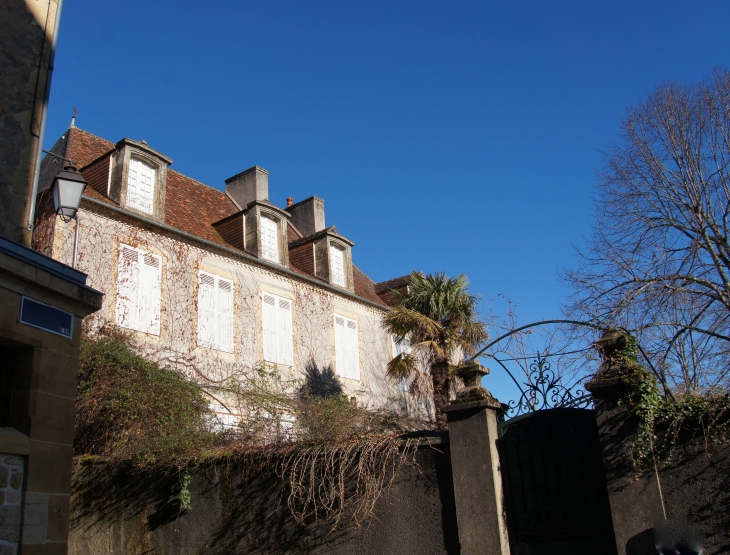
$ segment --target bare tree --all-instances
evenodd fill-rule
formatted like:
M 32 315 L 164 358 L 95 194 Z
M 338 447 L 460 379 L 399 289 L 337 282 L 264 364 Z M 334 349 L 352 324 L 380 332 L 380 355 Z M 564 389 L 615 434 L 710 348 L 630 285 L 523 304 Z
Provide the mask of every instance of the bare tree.
M 598 177 L 598 191 L 595 199 L 596 219 L 588 246 L 580 252 L 581 264 L 577 270 L 565 273 L 575 290 L 567 310 L 571 317 L 589 319 L 603 325 L 622 326 L 636 334 L 651 368 L 658 374 L 665 388 L 686 392 L 714 390 L 727 384 L 730 367 L 730 246 L 728 242 L 728 219 L 730 215 L 730 72 L 718 68 L 710 78 L 694 86 L 671 83 L 658 87 L 646 100 L 630 110 L 622 123 L 619 142 L 608 151 Z

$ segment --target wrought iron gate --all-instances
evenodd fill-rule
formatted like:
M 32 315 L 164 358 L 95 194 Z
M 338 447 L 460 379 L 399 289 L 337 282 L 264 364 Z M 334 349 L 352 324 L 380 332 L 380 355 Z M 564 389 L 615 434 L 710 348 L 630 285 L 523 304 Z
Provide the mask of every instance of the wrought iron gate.
M 564 388 L 555 377 L 545 359 L 539 356 L 532 367 L 533 373 L 519 401 L 511 403 L 508 413 L 526 413 L 501 423 L 498 444 L 502 472 L 506 515 L 512 555 L 616 555 L 613 527 L 594 413 L 590 408 L 576 408 L 590 406 L 590 398 Z

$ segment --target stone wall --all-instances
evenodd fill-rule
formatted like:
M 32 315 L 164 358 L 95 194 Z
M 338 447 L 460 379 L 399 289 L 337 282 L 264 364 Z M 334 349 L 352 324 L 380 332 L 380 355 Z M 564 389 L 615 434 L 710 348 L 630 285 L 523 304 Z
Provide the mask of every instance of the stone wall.
M 74 477 L 73 510 L 69 547 L 69 555 L 145 553 L 152 552 L 159 555 L 313 554 L 364 555 L 389 553 L 403 555 L 454 555 L 459 553 L 449 449 L 443 444 L 418 449 L 416 456 L 417 466 L 402 466 L 390 490 L 375 506 L 375 517 L 360 528 L 351 524 L 333 532 L 324 521 L 312 521 L 306 526 L 297 525 L 287 507 L 286 490 L 267 464 L 255 468 L 237 463 L 227 463 L 194 472 L 191 482 L 191 509 L 182 511 L 179 498 L 180 480 L 177 474 L 159 475 L 133 475 L 123 471 L 111 472 L 103 466 L 77 466 Z
M 0 235 L 29 246 L 31 235 L 27 226 L 34 172 L 36 165 L 41 133 L 42 110 L 47 104 L 47 81 L 51 78 L 49 67 L 52 63 L 52 47 L 58 4 L 56 0 L 8 0 L 0 3 L 0 17 L 3 22 L 3 39 L 0 45 L 0 104 L 3 108 L 0 117 Z
M 20 532 L 22 509 L 22 487 L 24 470 L 23 459 L 19 457 L 0 453 L 0 555 L 15 555 L 20 541 Z

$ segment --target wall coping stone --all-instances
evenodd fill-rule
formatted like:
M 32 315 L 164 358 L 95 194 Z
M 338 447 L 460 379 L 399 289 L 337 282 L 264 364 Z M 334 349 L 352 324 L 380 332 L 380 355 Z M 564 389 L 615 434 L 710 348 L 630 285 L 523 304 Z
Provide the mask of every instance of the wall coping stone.
M 29 451 L 30 441 L 29 437 L 13 428 L 7 427 L 0 427 L 0 452 L 5 453 L 19 455 L 28 455 Z

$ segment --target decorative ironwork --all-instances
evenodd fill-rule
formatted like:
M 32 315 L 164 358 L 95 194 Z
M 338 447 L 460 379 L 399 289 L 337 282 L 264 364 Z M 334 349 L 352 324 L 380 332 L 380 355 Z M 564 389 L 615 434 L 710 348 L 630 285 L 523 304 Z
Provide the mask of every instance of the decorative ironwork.
M 590 408 L 592 404 L 592 397 L 580 389 L 574 389 L 564 386 L 561 380 L 551 368 L 548 360 L 538 353 L 536 359 L 530 364 L 528 381 L 523 383 L 526 387 L 517 401 L 510 401 L 505 413 L 511 417 L 531 412 L 556 408 Z

